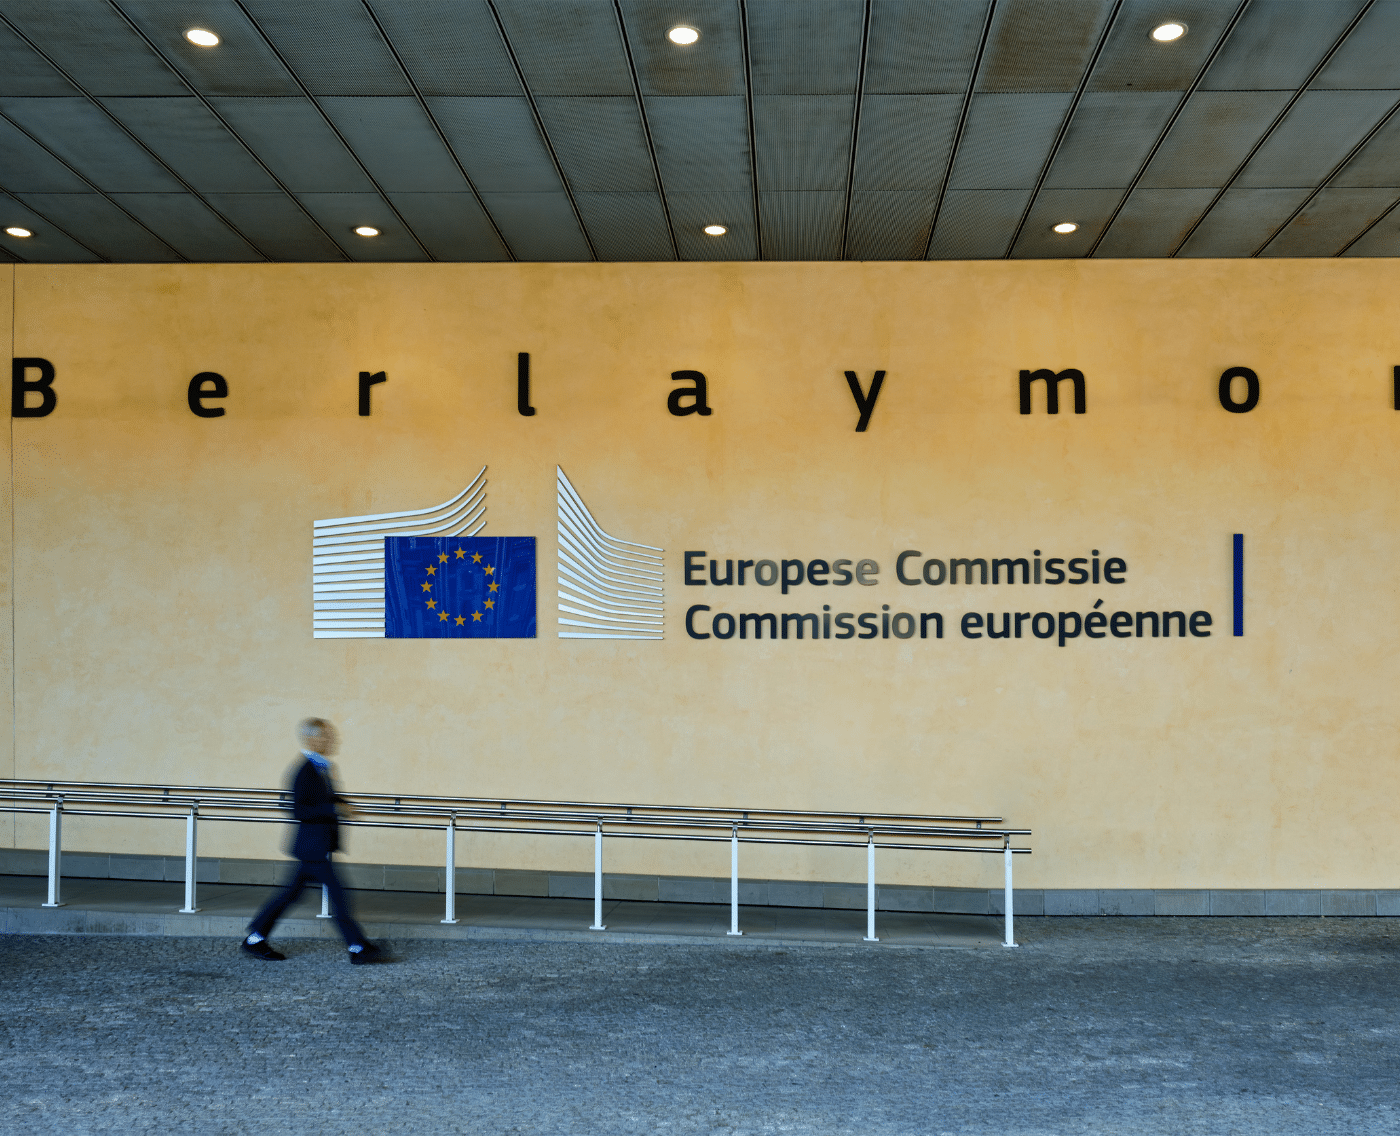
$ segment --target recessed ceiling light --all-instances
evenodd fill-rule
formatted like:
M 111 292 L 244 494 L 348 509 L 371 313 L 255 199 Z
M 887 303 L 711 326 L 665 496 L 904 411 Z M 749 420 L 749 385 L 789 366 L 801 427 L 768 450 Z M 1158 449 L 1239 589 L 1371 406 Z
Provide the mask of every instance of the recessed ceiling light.
M 667 34 L 670 41 L 678 45 L 687 46 L 696 43 L 699 37 L 698 29 L 684 25 L 679 25 L 670 29 Z
M 1053 231 L 1060 234 L 1068 234 L 1076 231 L 1079 226 L 1075 222 L 1064 221 L 1053 226 Z
M 31 231 L 25 228 L 18 226 L 10 226 L 5 229 L 5 232 L 12 237 L 21 238 L 28 238 L 33 235 Z
M 380 231 L 374 227 L 366 225 L 355 227 L 354 232 L 361 237 L 374 237 L 379 235 Z
M 216 46 L 220 41 L 220 37 L 213 32 L 200 28 L 191 28 L 184 33 L 187 40 L 197 45 L 204 47 Z
M 704 227 L 704 231 L 707 235 L 714 236 L 720 236 L 727 233 L 727 227 L 719 224 L 712 224 Z
M 1151 38 L 1160 43 L 1172 42 L 1184 36 L 1188 27 L 1183 23 L 1176 21 L 1164 23 L 1154 28 L 1151 34 Z

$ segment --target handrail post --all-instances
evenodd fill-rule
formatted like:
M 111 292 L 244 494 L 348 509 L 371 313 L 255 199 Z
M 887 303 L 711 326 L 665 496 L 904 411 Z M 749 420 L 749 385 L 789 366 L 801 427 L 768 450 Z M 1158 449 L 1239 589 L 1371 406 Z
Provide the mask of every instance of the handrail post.
M 328 919 L 332 918 L 332 913 L 330 909 L 330 903 L 329 890 L 327 886 L 322 884 L 322 908 L 316 917 L 320 919 Z
M 446 893 L 445 916 L 440 922 L 444 924 L 454 924 L 458 923 L 455 913 L 455 831 L 456 813 L 452 812 L 446 830 L 446 854 L 445 889 Z
M 1009 836 L 1004 837 L 1004 890 L 1005 932 L 1004 947 L 1011 948 L 1018 946 L 1014 939 L 1014 898 L 1013 875 L 1013 853 Z
M 731 847 L 731 928 L 726 934 L 730 936 L 739 936 L 743 934 L 739 927 L 739 900 L 738 849 L 737 822 L 732 826 Z
M 48 900 L 41 906 L 56 908 L 64 905 L 61 900 L 61 831 L 62 797 L 57 797 L 50 811 L 49 829 Z
M 600 817 L 597 822 L 597 828 L 595 836 L 594 911 L 594 920 L 589 929 L 602 931 L 606 929 L 602 921 L 603 882 L 602 861 L 603 828 Z
M 185 902 L 179 913 L 194 913 L 198 911 L 196 903 L 197 845 L 197 817 L 198 801 L 192 803 L 187 818 L 185 870 Z
M 867 932 L 864 941 L 871 942 L 879 942 L 875 934 L 875 910 L 876 898 L 875 875 L 875 843 L 872 831 L 868 836 L 867 853 Z

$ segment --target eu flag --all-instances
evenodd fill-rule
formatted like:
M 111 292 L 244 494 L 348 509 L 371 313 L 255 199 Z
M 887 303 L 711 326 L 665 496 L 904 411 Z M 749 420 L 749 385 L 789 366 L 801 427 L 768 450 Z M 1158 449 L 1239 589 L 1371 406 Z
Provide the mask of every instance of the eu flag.
M 534 537 L 385 537 L 385 638 L 536 638 L 536 570 Z

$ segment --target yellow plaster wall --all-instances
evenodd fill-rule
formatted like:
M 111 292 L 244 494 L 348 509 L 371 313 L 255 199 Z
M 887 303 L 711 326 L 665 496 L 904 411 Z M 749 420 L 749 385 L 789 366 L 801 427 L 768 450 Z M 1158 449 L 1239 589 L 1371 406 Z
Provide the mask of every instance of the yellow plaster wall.
M 1392 367 L 1400 360 L 1393 296 L 1400 272 L 1390 261 L 17 267 L 13 351 L 56 363 L 58 411 L 13 422 L 16 774 L 222 784 L 276 784 L 292 758 L 294 721 L 315 712 L 341 723 L 348 788 L 531 797 L 999 814 L 1036 831 L 1019 882 L 1044 887 L 1389 887 L 1400 844 L 1393 820 L 1397 513 Z M 312 519 L 430 506 L 451 496 L 488 464 L 488 534 L 538 537 L 540 637 L 531 641 L 336 641 L 311 638 L 310 541 Z M 609 532 L 666 549 L 665 642 L 560 641 L 554 619 L 556 461 Z M 737 611 L 942 611 L 944 640 L 694 642 L 682 629 L 687 604 Z M 956 628 L 963 611 L 1086 611 L 1100 597 L 1108 610 L 1210 610 L 1210 639 L 970 642 Z M 904 587 L 894 581 L 894 556 L 909 547 L 930 557 L 1118 554 L 1131 565 L 1118 587 Z M 680 577 L 684 549 L 720 558 L 875 558 L 882 568 L 877 588 L 684 588 Z M 1077 366 L 1089 377 L 1088 414 L 1017 413 L 1017 371 Z M 464 846 L 461 863 L 586 869 L 588 847 L 492 838 Z M 618 842 L 609 868 L 723 875 L 723 850 Z M 861 879 L 863 855 L 791 850 L 746 854 L 745 874 Z M 887 881 L 994 884 L 993 858 L 888 856 Z M 69 846 L 178 853 L 182 834 L 106 822 L 69 823 Z M 436 862 L 438 839 L 355 834 L 352 859 Z M 673 418 L 664 405 L 678 368 L 708 375 L 713 416 Z M 197 419 L 184 402 L 190 376 L 219 371 L 232 388 L 225 418 Z M 1223 368 L 1256 369 L 1264 392 L 1255 412 L 1229 415 L 1216 400 Z M 270 855 L 268 830 L 205 827 L 200 850 L 211 855 Z M 1230 636 L 1230 535 L 1247 534 L 1247 635 Z M 888 372 L 868 433 L 859 433 L 844 370 Z M 515 412 L 516 352 L 532 352 L 536 417 Z M 359 371 L 387 371 L 369 419 L 355 414 Z M 20 821 L 13 840 L 39 848 L 43 832 Z

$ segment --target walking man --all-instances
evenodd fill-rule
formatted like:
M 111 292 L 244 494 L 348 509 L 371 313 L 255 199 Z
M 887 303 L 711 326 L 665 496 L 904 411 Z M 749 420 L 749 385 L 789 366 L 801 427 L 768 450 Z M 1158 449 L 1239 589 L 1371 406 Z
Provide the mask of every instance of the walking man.
M 298 860 L 284 889 L 271 898 L 249 925 L 249 933 L 240 946 L 250 956 L 267 961 L 282 961 L 286 957 L 268 944 L 267 937 L 282 914 L 301 894 L 307 882 L 321 884 L 327 889 L 334 918 L 346 943 L 352 964 L 362 964 L 381 960 L 382 951 L 367 940 L 350 913 L 348 902 L 331 862 L 331 855 L 338 850 L 338 801 L 331 778 L 330 760 L 338 746 L 338 734 L 330 723 L 320 718 L 307 718 L 299 726 L 303 758 L 292 779 L 293 815 L 299 823 L 290 851 Z

